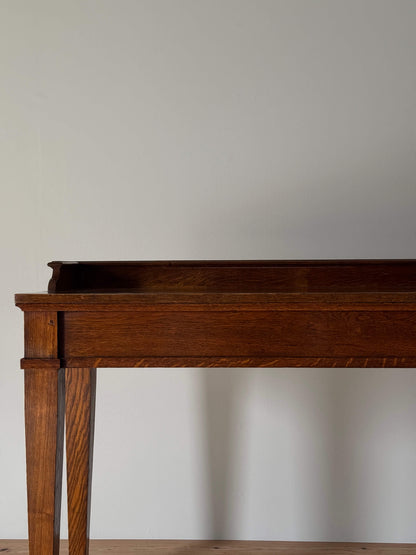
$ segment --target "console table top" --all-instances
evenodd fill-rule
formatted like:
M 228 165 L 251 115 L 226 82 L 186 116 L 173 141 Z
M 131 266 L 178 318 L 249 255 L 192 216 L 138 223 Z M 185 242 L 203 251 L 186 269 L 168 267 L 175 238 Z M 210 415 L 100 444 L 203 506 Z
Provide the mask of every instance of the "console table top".
M 66 430 L 69 548 L 71 553 L 88 553 L 93 435 L 97 368 L 189 367 L 246 368 L 312 367 L 327 368 L 416 368 L 416 260 L 369 260 L 259 261 L 66 262 L 51 262 L 53 273 L 46 293 L 16 294 L 16 303 L 24 312 L 25 358 L 20 362 L 25 374 L 25 412 L 29 534 L 30 555 L 59 555 L 59 518 L 62 477 L 62 450 L 65 416 Z
M 24 310 L 38 310 L 42 307 L 51 307 L 55 310 L 84 310 L 102 305 L 124 307 L 135 305 L 141 306 L 166 305 L 184 306 L 201 305 L 238 305 L 242 308 L 267 303 L 283 308 L 289 304 L 294 309 L 299 303 L 322 308 L 341 305 L 370 304 L 377 308 L 392 304 L 408 305 L 413 310 L 416 305 L 416 260 L 405 259 L 375 260 L 345 260 L 231 260 L 155 261 L 108 261 L 52 262 L 48 264 L 54 270 L 46 292 L 17 294 L 15 298 L 17 305 Z

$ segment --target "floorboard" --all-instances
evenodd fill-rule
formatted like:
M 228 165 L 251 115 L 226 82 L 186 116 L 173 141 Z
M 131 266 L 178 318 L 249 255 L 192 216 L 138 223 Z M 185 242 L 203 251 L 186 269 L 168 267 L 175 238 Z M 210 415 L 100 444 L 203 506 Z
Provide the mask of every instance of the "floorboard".
M 416 555 L 416 544 L 351 543 L 305 542 L 234 541 L 205 541 L 171 540 L 91 540 L 90 549 L 90 555 L 102 555 L 106 554 L 123 555 L 139 554 L 144 555 L 247 555 L 253 554 L 270 555 Z M 0 554 L 6 553 L 28 555 L 28 545 L 27 540 L 0 540 Z M 68 555 L 67 543 L 64 539 L 61 543 L 61 555 Z

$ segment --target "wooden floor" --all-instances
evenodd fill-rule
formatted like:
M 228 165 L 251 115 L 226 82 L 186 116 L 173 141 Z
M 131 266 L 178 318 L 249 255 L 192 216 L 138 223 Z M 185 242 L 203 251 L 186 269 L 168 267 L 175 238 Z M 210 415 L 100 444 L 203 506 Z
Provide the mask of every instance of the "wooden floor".
M 291 542 L 226 541 L 198 541 L 176 540 L 91 540 L 90 555 L 116 554 L 121 555 L 141 554 L 158 555 L 249 555 L 254 554 L 269 555 L 416 555 L 416 544 L 350 543 Z M 0 540 L 0 554 L 7 553 L 26 555 L 28 554 L 27 540 Z M 67 541 L 61 541 L 61 555 L 68 555 Z

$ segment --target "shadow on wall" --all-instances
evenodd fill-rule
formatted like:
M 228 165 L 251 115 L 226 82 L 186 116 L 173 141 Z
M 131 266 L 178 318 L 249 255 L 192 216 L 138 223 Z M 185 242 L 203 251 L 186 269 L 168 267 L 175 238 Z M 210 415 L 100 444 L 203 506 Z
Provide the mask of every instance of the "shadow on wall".
M 240 497 L 236 492 L 239 465 L 237 458 L 245 455 L 241 450 L 240 424 L 244 416 L 238 405 L 239 400 L 244 400 L 245 380 L 248 369 L 213 368 L 203 370 L 202 389 L 204 396 L 202 405 L 205 409 L 206 448 L 207 474 L 207 497 L 209 505 L 208 523 L 210 539 L 227 539 L 239 537 L 234 524 L 234 519 L 238 516 L 238 508 L 233 501 Z
M 409 424 L 416 416 L 409 392 L 416 390 L 416 375 L 408 370 L 338 369 L 224 369 L 205 369 L 202 373 L 201 389 L 205 408 L 207 477 L 211 539 L 237 539 L 243 535 L 256 539 L 331 541 L 384 541 L 410 541 L 412 509 L 407 488 L 416 489 L 411 468 L 412 456 L 404 445 L 415 444 L 415 434 Z M 227 190 L 217 191 L 212 204 L 201 206 L 199 229 L 192 231 L 196 252 L 216 252 L 216 258 L 414 258 L 409 250 L 414 234 L 410 212 L 416 193 L 409 181 L 409 167 L 404 168 L 399 156 L 395 163 L 387 156 L 370 162 L 369 166 L 346 170 L 343 176 L 322 176 L 322 181 L 299 188 L 293 181 L 287 190 L 262 185 L 260 195 L 255 188 L 243 187 L 238 199 L 227 198 Z M 386 534 L 384 528 L 386 521 L 397 535 Z M 397 473 L 400 467 L 406 474 L 405 485 Z M 212 243 L 223 231 L 221 245 Z M 399 190 L 390 185 L 402 179 Z M 410 455 L 405 462 L 403 452 Z
M 414 393 L 416 389 L 416 372 L 408 369 L 299 369 L 240 369 L 219 368 L 203 370 L 201 374 L 202 407 L 205 413 L 206 485 L 208 504 L 207 539 L 251 539 L 313 541 L 415 541 L 412 519 L 416 489 L 413 465 L 416 441 Z

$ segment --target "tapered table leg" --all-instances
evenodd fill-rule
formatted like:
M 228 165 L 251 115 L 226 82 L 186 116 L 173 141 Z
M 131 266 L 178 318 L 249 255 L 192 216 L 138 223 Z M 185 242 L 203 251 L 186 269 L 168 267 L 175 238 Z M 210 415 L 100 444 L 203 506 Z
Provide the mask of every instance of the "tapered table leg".
M 67 368 L 65 372 L 66 380 L 66 436 L 67 470 L 68 510 L 69 544 L 69 555 L 87 555 L 89 551 L 89 531 L 91 488 L 95 405 L 96 379 L 96 368 Z
M 64 369 L 26 369 L 25 374 L 25 421 L 26 443 L 27 487 L 29 535 L 29 555 L 58 555 L 59 551 L 60 517 L 62 481 L 62 461 L 64 426 Z

